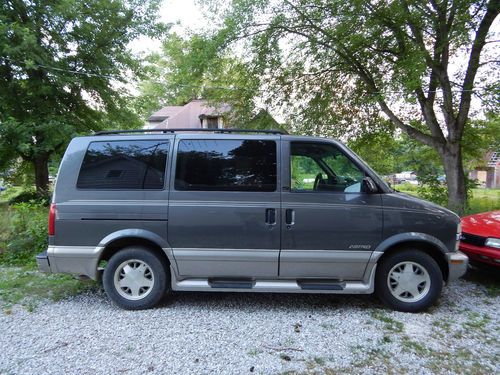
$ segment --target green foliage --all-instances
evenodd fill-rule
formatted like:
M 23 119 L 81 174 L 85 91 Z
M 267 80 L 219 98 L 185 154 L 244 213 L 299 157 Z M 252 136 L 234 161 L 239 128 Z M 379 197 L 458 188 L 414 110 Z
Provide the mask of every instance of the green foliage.
M 438 180 L 436 174 L 429 174 L 427 175 L 419 176 L 419 184 L 417 191 L 419 196 L 424 199 L 433 202 L 442 206 L 446 206 L 447 200 L 448 200 L 447 187 Z
M 402 184 L 395 185 L 392 187 L 398 191 L 399 191 L 407 193 L 410 193 L 414 195 L 418 195 L 418 193 L 417 193 L 419 188 L 418 185 L 414 185 L 409 183 L 406 183 Z
M 471 187 L 468 194 L 469 198 L 465 214 L 469 215 L 489 211 L 500 210 L 500 189 L 479 189 Z M 404 184 L 393 186 L 396 190 L 416 196 L 425 199 L 429 199 L 420 196 L 420 187 L 408 184 Z
M 298 0 L 276 1 L 232 0 L 229 5 L 224 1 L 213 0 L 217 14 L 211 17 L 223 17 L 223 22 L 215 37 L 227 40 L 223 46 L 240 50 L 265 91 L 265 101 L 285 110 L 287 118 L 294 130 L 300 133 L 352 138 L 368 131 L 373 134 L 381 123 L 382 113 L 396 127 L 412 138 L 432 148 L 439 156 L 438 163 L 447 163 L 449 193 L 448 204 L 458 209 L 463 207 L 465 181 L 462 173 L 449 173 L 462 165 L 459 147 L 469 115 L 471 100 L 477 82 L 484 81 L 486 87 L 481 89 L 480 99 L 485 102 L 485 97 L 498 97 L 498 86 L 494 82 L 495 61 L 483 62 L 480 58 L 491 28 L 500 9 L 496 0 L 480 1 L 464 0 L 436 2 L 404 2 L 319 0 L 312 2 Z M 388 170 L 388 165 L 379 165 L 378 170 Z
M 227 120 L 231 127 L 236 127 L 260 129 L 280 128 L 279 124 L 265 111 L 259 109 L 255 102 L 259 94 L 260 81 L 249 65 L 221 50 L 222 44 L 226 42 L 219 37 L 197 35 L 193 35 L 188 38 L 183 38 L 173 32 L 164 40 L 161 53 L 148 56 L 148 64 L 145 71 L 146 78 L 139 84 L 140 94 L 135 101 L 135 109 L 141 116 L 146 117 L 163 106 L 170 105 L 182 105 L 193 99 L 204 98 L 212 105 L 218 106 L 223 103 L 231 105 L 231 111 Z
M 496 151 L 500 150 L 500 112 L 488 112 L 485 119 L 471 121 L 464 129 L 464 135 L 462 141 L 462 148 L 464 156 L 464 162 L 467 168 L 472 169 L 476 167 L 485 167 L 484 155 L 489 151 Z
M 387 175 L 407 169 L 401 166 L 401 143 L 395 138 L 394 133 L 389 127 L 387 130 L 381 130 L 374 132 L 368 132 L 348 142 L 348 146 L 355 152 L 369 165 L 378 173 L 382 175 Z
M 62 152 L 71 136 L 111 127 L 131 127 L 140 126 L 141 122 L 129 107 L 129 100 L 122 86 L 127 80 L 127 72 L 140 74 L 140 65 L 127 48 L 128 43 L 141 35 L 159 36 L 165 28 L 158 21 L 159 0 L 90 0 L 86 1 L 66 0 L 41 0 L 36 2 L 26 1 L 5 1 L 0 3 L 0 170 L 8 169 L 20 156 L 26 162 L 34 163 L 36 180 L 38 190 L 46 190 L 47 178 L 47 164 L 53 155 Z
M 23 203 L 38 204 L 42 206 L 48 206 L 50 201 L 50 195 L 41 195 L 33 189 L 29 189 L 27 190 L 23 190 L 19 193 L 10 198 L 8 201 L 10 205 L 14 205 Z
M 476 189 L 472 188 L 468 205 L 466 212 L 468 214 L 473 214 L 483 212 L 487 212 L 496 210 L 500 210 L 500 189 Z
M 12 220 L 12 216 L 11 209 L 5 201 L 0 201 L 0 227 L 3 230 L 0 230 L 0 254 L 3 250 L 1 249 L 5 248 L 7 242 L 11 235 Z
M 27 267 L 19 268 L 0 266 L 0 304 L 4 309 L 4 313 L 9 313 L 10 305 L 19 304 L 25 307 L 30 311 L 34 310 L 39 302 L 45 299 L 56 301 L 87 291 L 94 291 L 98 289 L 98 283 L 91 281 L 81 282 L 70 275 L 52 274 L 43 274 L 38 271 Z
M 11 209 L 3 215 L 8 215 L 11 217 L 3 220 L 8 220 L 9 232 L 6 237 L 2 239 L 3 245 L 0 242 L 0 248 L 4 247 L 3 251 L 0 255 L 0 264 L 9 265 L 35 265 L 35 255 L 40 252 L 44 251 L 47 247 L 47 225 L 48 211 L 45 205 L 32 201 L 27 203 L 20 203 L 13 205 Z

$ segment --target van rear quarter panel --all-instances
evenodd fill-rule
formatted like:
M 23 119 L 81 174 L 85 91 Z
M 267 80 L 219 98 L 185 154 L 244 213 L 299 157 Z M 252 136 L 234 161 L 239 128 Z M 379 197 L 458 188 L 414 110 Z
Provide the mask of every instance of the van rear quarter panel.
M 89 144 L 94 141 L 155 140 L 170 140 L 169 155 L 167 161 L 167 171 L 171 160 L 173 139 L 173 135 L 141 135 L 140 138 L 133 136 L 82 137 L 73 139 L 68 147 L 61 164 L 57 179 L 53 201 L 57 207 L 55 230 L 55 235 L 49 240 L 51 245 L 60 246 L 98 246 L 103 239 L 112 233 L 125 229 L 138 229 L 153 232 L 163 239 L 167 239 L 168 199 L 168 172 L 165 177 L 165 185 L 163 190 L 90 190 L 77 188 L 77 181 L 82 161 Z

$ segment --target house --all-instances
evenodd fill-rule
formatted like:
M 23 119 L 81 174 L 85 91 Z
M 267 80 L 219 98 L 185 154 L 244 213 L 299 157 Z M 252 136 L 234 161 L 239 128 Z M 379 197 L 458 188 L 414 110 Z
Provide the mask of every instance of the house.
M 402 171 L 404 172 L 397 173 L 394 175 L 394 179 L 396 183 L 405 183 L 418 184 L 417 176 L 415 172 L 411 171 Z
M 211 129 L 224 128 L 226 119 L 230 109 L 229 105 L 223 104 L 216 106 L 209 105 L 207 101 L 202 99 L 195 99 L 181 106 L 167 106 L 152 114 L 148 119 L 144 129 L 151 129 L 186 128 L 206 128 Z
M 500 153 L 498 150 L 497 152 L 489 151 L 484 157 L 482 165 L 477 167 L 473 170 L 469 172 L 469 178 L 473 180 L 477 181 L 480 187 L 487 188 L 500 188 Z

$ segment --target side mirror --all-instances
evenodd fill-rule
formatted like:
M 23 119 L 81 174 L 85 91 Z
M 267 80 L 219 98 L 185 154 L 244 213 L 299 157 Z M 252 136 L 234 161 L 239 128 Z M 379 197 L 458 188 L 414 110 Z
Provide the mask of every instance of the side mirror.
M 378 192 L 378 188 L 373 179 L 369 177 L 364 177 L 362 183 L 362 192 L 367 193 L 376 193 Z

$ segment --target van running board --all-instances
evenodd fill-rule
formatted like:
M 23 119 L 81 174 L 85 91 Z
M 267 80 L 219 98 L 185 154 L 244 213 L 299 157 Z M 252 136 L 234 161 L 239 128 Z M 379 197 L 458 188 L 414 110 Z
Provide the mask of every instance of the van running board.
M 336 281 L 328 280 L 297 280 L 297 283 L 300 288 L 306 290 L 337 290 L 339 291 L 345 289 L 346 285 L 346 282 L 340 281 L 334 280 Z
M 219 288 L 240 289 L 250 289 L 254 287 L 254 282 L 250 279 L 232 279 L 216 278 L 212 278 L 207 280 L 211 288 Z
M 373 293 L 374 289 L 373 283 L 374 277 L 372 272 L 367 281 L 344 281 L 342 282 L 330 280 L 326 281 L 312 280 L 281 280 L 277 279 L 259 280 L 238 279 L 204 278 L 189 278 L 178 281 L 172 272 L 172 289 L 175 291 L 201 291 L 224 292 L 265 292 L 288 293 L 313 293 L 336 294 L 368 294 Z

